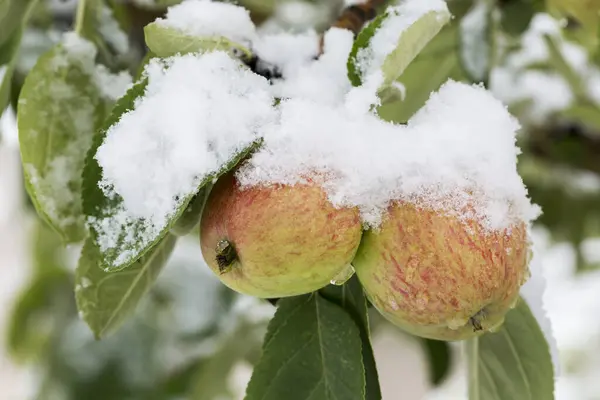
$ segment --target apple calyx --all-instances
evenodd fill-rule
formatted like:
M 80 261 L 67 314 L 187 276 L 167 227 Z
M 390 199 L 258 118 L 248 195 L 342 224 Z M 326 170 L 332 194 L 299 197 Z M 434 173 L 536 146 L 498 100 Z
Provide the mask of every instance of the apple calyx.
M 233 244 L 226 239 L 222 239 L 217 243 L 216 248 L 216 259 L 220 274 L 224 274 L 228 272 L 233 268 L 233 264 L 238 260 L 238 255 Z
M 481 321 L 485 319 L 486 315 L 485 308 L 483 308 L 471 317 L 469 319 L 469 323 L 472 325 L 474 333 L 475 332 L 484 330 L 481 324 Z

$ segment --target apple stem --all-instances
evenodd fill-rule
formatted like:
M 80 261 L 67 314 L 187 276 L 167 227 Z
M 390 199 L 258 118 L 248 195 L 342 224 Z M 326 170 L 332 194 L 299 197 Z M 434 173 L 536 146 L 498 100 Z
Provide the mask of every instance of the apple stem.
M 467 361 L 468 373 L 468 396 L 469 400 L 480 400 L 479 370 L 479 351 L 478 336 L 465 341 L 465 348 Z
M 216 248 L 216 259 L 220 274 L 226 273 L 230 271 L 235 261 L 239 259 L 236 251 L 232 243 L 225 239 L 218 242 Z

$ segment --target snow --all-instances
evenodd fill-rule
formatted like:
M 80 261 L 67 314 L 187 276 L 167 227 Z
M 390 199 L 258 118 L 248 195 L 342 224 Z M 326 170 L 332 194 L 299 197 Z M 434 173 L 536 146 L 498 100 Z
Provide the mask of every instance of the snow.
M 114 101 L 124 95 L 132 83 L 132 78 L 128 71 L 123 71 L 117 74 L 111 73 L 106 67 L 95 63 L 97 51 L 93 43 L 81 37 L 76 32 L 68 32 L 63 36 L 62 45 L 66 52 L 66 57 L 57 57 L 53 60 L 55 68 L 64 67 L 68 59 L 77 61 L 93 79 L 102 96 L 109 100 Z
M 354 37 L 350 31 L 338 28 L 331 28 L 324 35 L 324 51 L 317 61 L 312 61 L 318 51 L 318 37 L 310 33 L 293 40 L 286 35 L 273 35 L 270 42 L 263 42 L 263 46 L 258 49 L 268 55 L 297 41 L 302 41 L 304 44 L 299 54 L 289 58 L 287 62 L 283 59 L 269 58 L 282 67 L 283 79 L 274 82 L 272 89 L 275 97 L 282 98 L 300 98 L 327 104 L 340 104 L 343 100 L 351 85 L 347 77 L 346 61 L 351 50 Z
M 8 107 L 4 112 L 0 114 L 0 142 L 4 145 L 12 147 L 18 147 L 18 132 L 16 128 L 16 116 L 14 111 L 12 107 Z
M 358 207 L 365 227 L 376 229 L 385 217 L 387 207 L 394 201 L 404 201 L 452 215 L 462 220 L 474 219 L 490 230 L 506 229 L 517 223 L 529 223 L 537 217 L 540 209 L 530 203 L 523 183 L 516 170 L 518 150 L 515 144 L 515 135 L 520 126 L 501 103 L 483 88 L 450 81 L 431 97 L 424 108 L 416 114 L 406 126 L 384 122 L 373 113 L 372 106 L 378 102 L 377 91 L 383 78 L 381 71 L 366 69 L 370 78 L 361 87 L 353 88 L 348 80 L 346 62 L 353 43 L 352 32 L 332 27 L 324 34 L 324 52 L 318 59 L 318 37 L 313 31 L 300 34 L 275 33 L 258 37 L 251 45 L 264 62 L 274 64 L 284 76 L 270 83 L 256 75 L 222 52 L 172 57 L 164 63 L 154 59 L 145 70 L 150 82 L 144 96 L 136 102 L 135 110 L 126 114 L 110 130 L 96 157 L 102 169 L 101 187 L 107 196 L 121 195 L 123 205 L 109 220 L 92 221 L 101 231 L 100 247 L 109 248 L 121 240 L 116 236 L 123 226 L 136 220 L 143 221 L 145 234 L 128 240 L 144 243 L 163 228 L 185 197 L 193 193 L 202 179 L 218 170 L 238 150 L 260 137 L 264 138 L 263 147 L 238 169 L 237 176 L 243 187 L 316 182 L 323 187 L 330 201 L 337 207 Z M 442 0 L 410 1 L 391 9 L 402 15 L 379 30 L 368 53 L 376 60 L 368 66 L 380 65 L 406 27 L 427 12 L 448 12 Z M 190 0 L 169 9 L 165 22 L 181 28 L 198 13 L 203 13 L 202 22 L 193 26 L 197 35 L 217 34 L 216 21 L 223 12 L 240 13 L 236 7 L 208 1 Z M 231 28 L 237 32 L 250 33 L 237 23 L 234 16 Z M 274 97 L 282 102 L 273 108 Z
M 515 145 L 515 134 L 520 126 L 502 104 L 481 87 L 448 81 L 411 120 L 407 126 L 389 124 L 368 112 L 359 112 L 345 104 L 332 105 L 300 98 L 285 100 L 280 104 L 280 120 L 266 128 L 264 146 L 236 173 L 242 186 L 303 183 L 310 178 L 322 184 L 331 202 L 338 207 L 359 207 L 363 221 L 367 226 L 376 228 L 380 223 L 390 202 L 400 200 L 446 212 L 461 218 L 474 218 L 490 229 L 503 229 L 518 221 L 531 221 L 537 217 L 539 210 L 529 202 L 526 190 L 516 170 L 516 157 L 519 152 Z
M 200 55 L 187 55 L 164 60 L 152 60 L 144 72 L 149 81 L 144 96 L 136 101 L 135 110 L 125 114 L 108 132 L 96 155 L 103 177 L 100 185 L 109 197 L 115 192 L 122 196 L 126 213 L 116 216 L 114 221 L 103 221 L 101 225 L 115 227 L 126 223 L 128 217 L 143 220 L 160 231 L 183 199 L 194 192 L 202 180 L 208 175 L 216 172 L 238 152 L 258 138 L 258 129 L 274 118 L 273 100 L 266 79 L 254 74 L 222 51 Z M 107 236 L 102 239 L 108 247 L 117 240 L 110 237 L 112 229 L 103 229 Z
M 122 29 L 115 17 L 112 10 L 103 3 L 100 3 L 100 22 L 98 28 L 102 36 L 112 47 L 117 53 L 122 55 L 126 54 L 130 51 L 129 40 L 127 34 Z
M 122 97 L 132 85 L 132 77 L 128 71 L 122 71 L 116 74 L 111 73 L 107 68 L 101 65 L 97 65 L 94 74 L 94 80 L 97 87 L 101 90 L 101 94 L 107 99 L 115 101 Z
M 535 239 L 539 236 L 529 235 L 534 238 L 533 249 L 533 256 L 529 264 L 530 277 L 521 288 L 521 294 L 525 300 L 541 328 L 548 343 L 556 377 L 560 374 L 560 367 L 558 346 L 553 332 L 551 320 L 549 318 L 546 304 L 544 298 L 547 284 L 543 269 L 543 265 L 541 257 L 543 250 L 541 243 L 535 243 Z
M 571 89 L 567 82 L 559 75 L 553 72 L 546 72 L 534 70 L 528 70 L 515 73 L 511 70 L 498 68 L 492 71 L 491 78 L 491 88 L 496 96 L 508 104 L 512 104 L 523 101 L 527 101 L 531 102 L 527 112 L 527 117 L 530 122 L 542 122 L 550 115 L 554 113 L 565 109 L 575 100 Z
M 171 7 L 167 10 L 166 18 L 155 20 L 158 24 L 164 27 L 180 30 L 189 35 L 202 37 L 223 36 L 232 41 L 247 44 L 251 43 L 254 39 L 256 35 L 255 27 L 250 17 L 249 13 L 245 8 L 226 3 L 216 2 L 208 0 L 186 0 L 179 4 Z
M 407 0 L 400 5 L 388 7 L 386 11 L 388 16 L 377 30 L 370 41 L 368 46 L 360 50 L 357 55 L 358 66 L 363 77 L 363 81 L 368 80 L 369 75 L 379 71 L 388 55 L 395 50 L 399 39 L 407 29 L 418 20 L 429 13 L 437 13 L 438 18 L 444 19 L 449 17 L 449 12 L 445 1 L 441 0 Z
M 7 65 L 1 65 L 0 68 L 0 84 L 2 84 L 4 80 L 4 78 L 8 69 Z
M 288 79 L 288 75 L 294 74 L 294 71 L 306 65 L 315 57 L 319 54 L 319 36 L 313 29 L 305 32 L 294 34 L 288 32 L 270 33 L 264 34 L 257 37 L 253 44 L 253 50 L 258 57 L 265 62 L 275 65 L 281 69 Z
M 588 98 L 593 102 L 600 104 L 600 71 L 589 58 L 587 52 L 583 47 L 565 40 L 562 36 L 560 22 L 549 15 L 544 13 L 537 13 L 532 20 L 530 28 L 521 38 L 521 49 L 510 53 L 503 64 L 492 71 L 490 82 L 492 92 L 507 104 L 514 104 L 527 101 L 531 103 L 522 119 L 523 123 L 539 124 L 543 123 L 552 115 L 571 106 L 576 101 L 572 88 L 562 75 L 529 67 L 539 64 L 547 64 L 551 58 L 545 37 L 552 38 L 564 60 L 569 66 L 580 78 Z

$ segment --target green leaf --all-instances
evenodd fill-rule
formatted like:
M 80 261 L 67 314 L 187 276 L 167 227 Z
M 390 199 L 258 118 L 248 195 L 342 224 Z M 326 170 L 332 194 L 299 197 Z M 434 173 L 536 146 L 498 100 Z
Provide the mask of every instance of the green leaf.
M 82 240 L 86 233 L 80 198 L 81 194 L 81 173 L 84 163 L 85 155 L 91 144 L 94 133 L 103 120 L 111 103 L 101 95 L 92 75 L 93 60 L 68 52 L 60 43 L 43 55 L 26 78 L 19 100 L 18 117 L 19 136 L 26 188 L 40 216 L 61 235 L 66 242 L 76 242 Z
M 493 3 L 483 1 L 481 2 L 476 2 L 468 13 L 461 19 L 459 31 L 460 33 L 460 59 L 465 72 L 467 72 L 473 82 L 488 82 L 493 63 L 495 44 L 493 16 L 495 8 Z
M 157 56 L 150 51 L 147 51 L 136 71 L 134 78 L 135 82 L 143 79 L 143 74 L 145 70 L 146 67 L 150 61 L 152 59 L 156 57 Z
M 414 113 L 424 105 L 431 93 L 437 89 L 450 78 L 463 81 L 464 73 L 459 61 L 458 50 L 458 22 L 452 22 L 447 26 L 434 38 L 408 67 L 398 81 L 405 86 L 406 95 L 403 100 L 389 103 L 382 103 L 378 110 L 379 116 L 383 119 L 400 123 L 406 123 Z
M 263 348 L 263 355 L 254 369 L 246 394 L 245 400 L 282 400 L 361 400 L 365 398 L 365 378 L 361 355 L 361 343 L 359 331 L 353 320 L 343 309 L 315 293 L 314 294 L 281 299 L 278 303 L 278 310 L 269 325 Z
M 111 114 L 104 123 L 103 129 L 94 137 L 94 141 L 87 156 L 83 176 L 83 208 L 94 239 L 101 253 L 101 263 L 103 268 L 110 271 L 117 271 L 128 267 L 149 252 L 170 230 L 184 213 L 194 196 L 204 187 L 235 167 L 239 162 L 260 145 L 260 140 L 253 143 L 242 149 L 229 160 L 217 171 L 202 177 L 196 191 L 181 199 L 176 209 L 169 218 L 167 224 L 159 230 L 150 225 L 143 219 L 128 219 L 126 223 L 122 222 L 122 215 L 125 210 L 122 198 L 118 195 L 107 197 L 99 186 L 102 176 L 102 170 L 94 156 L 102 143 L 109 129 L 120 120 L 122 115 L 134 109 L 136 100 L 145 94 L 147 79 L 134 85 L 116 104 Z M 109 244 L 103 245 L 107 236 Z
M 379 67 L 383 74 L 383 80 L 382 87 L 387 87 L 399 78 L 408 66 L 434 37 L 438 34 L 445 24 L 449 22 L 451 15 L 446 8 L 445 10 L 433 10 L 425 13 L 401 32 L 397 40 L 395 48 L 389 52 Z M 387 25 L 396 23 L 396 19 L 405 19 L 409 18 L 402 13 L 402 6 L 395 8 L 391 8 L 371 23 L 358 35 L 348 60 L 348 73 L 351 81 L 356 87 L 364 81 L 364 59 L 369 57 L 368 49 L 372 41 L 376 40 L 378 29 L 386 29 Z
M 0 113 L 2 113 L 10 102 L 11 89 L 12 85 L 12 80 L 17 59 L 17 55 L 22 35 L 22 29 L 17 29 L 13 34 L 11 38 L 7 40 L 4 44 L 0 45 Z
M 209 184 L 202 188 L 193 198 L 177 222 L 176 222 L 171 230 L 172 233 L 178 236 L 184 236 L 191 232 L 199 223 L 206 202 L 212 188 L 212 184 Z
M 153 22 L 144 27 L 144 32 L 146 44 L 153 53 L 160 57 L 169 57 L 178 54 L 215 51 L 219 50 L 224 51 L 239 51 L 247 56 L 251 56 L 251 51 L 245 47 L 226 38 L 221 36 L 209 37 L 196 36 L 190 35 L 178 29 L 165 26 L 159 22 Z
M 448 342 L 426 339 L 422 339 L 422 343 L 427 357 L 430 371 L 429 377 L 432 385 L 437 386 L 441 384 L 448 375 L 450 371 L 452 362 L 452 353 Z
M 9 14 L 10 9 L 14 7 L 9 0 L 0 0 L 0 30 L 6 29 L 6 26 L 11 26 L 10 31 L 7 29 L 0 39 L 0 115 L 10 102 L 13 76 L 17 61 L 20 44 L 24 29 L 31 15 L 32 10 L 36 4 L 36 0 L 30 1 L 23 0 L 19 6 L 13 10 L 14 14 Z M 15 21 L 4 21 L 5 18 L 14 18 Z M 20 21 L 20 25 L 13 25 L 16 21 Z M 20 16 L 21 20 L 17 20 Z
M 561 17 L 569 18 L 575 20 L 580 27 L 581 32 L 580 36 L 586 47 L 591 48 L 597 47 L 598 43 L 598 33 L 600 25 L 600 0 L 546 0 L 546 4 L 548 11 Z
M 131 53 L 129 43 L 129 39 L 118 20 L 115 17 L 113 10 L 106 4 L 105 0 L 87 0 L 80 1 L 78 6 L 75 30 L 82 36 L 94 44 L 98 50 L 99 54 L 99 58 L 102 63 L 114 69 L 123 69 L 126 65 L 126 59 L 131 57 Z
M 498 332 L 484 335 L 479 338 L 478 359 L 479 390 L 481 399 L 490 400 L 521 399 L 525 400 L 554 399 L 554 371 L 548 344 L 536 320 L 525 301 L 521 299 L 517 307 L 509 312 L 503 325 Z
M 558 39 L 551 36 L 546 33 L 543 37 L 546 43 L 549 53 L 549 60 L 551 65 L 567 82 L 571 88 L 577 100 L 581 102 L 588 102 L 588 91 L 584 84 L 582 76 L 567 62 L 558 42 Z
M 42 358 L 50 341 L 53 331 L 60 328 L 56 321 L 61 319 L 60 314 L 72 307 L 71 302 L 70 288 L 72 283 L 70 274 L 63 269 L 52 268 L 37 274 L 16 299 L 9 321 L 6 339 L 6 346 L 12 356 L 21 362 L 30 359 L 38 361 Z
M 365 400 L 380 400 L 382 398 L 377 369 L 371 342 L 367 303 L 362 287 L 356 275 L 355 275 L 342 286 L 330 285 L 322 289 L 320 292 L 322 296 L 345 309 L 352 318 L 359 329 L 362 343 L 362 357 L 363 365 L 365 370 L 366 392 Z
M 155 282 L 160 272 L 166 263 L 176 243 L 176 238 L 169 234 L 151 251 L 126 270 L 114 272 L 107 272 L 99 267 L 100 254 L 93 241 L 89 237 L 83 248 L 76 272 L 75 283 L 75 293 L 77 305 L 82 317 L 92 330 L 97 338 L 104 337 L 116 329 L 132 314 L 143 297 Z
M 557 115 L 568 121 L 575 121 L 595 131 L 600 132 L 600 107 L 594 104 L 587 104 L 577 104 L 559 112 Z
M 517 36 L 523 34 L 528 28 L 535 13 L 543 11 L 543 7 L 539 5 L 537 0 L 514 0 L 512 1 L 504 2 L 499 5 L 501 13 L 500 25 L 503 31 L 511 35 Z
M 360 31 L 355 40 L 347 61 L 347 65 L 348 77 L 353 86 L 360 86 L 362 83 L 362 74 L 357 56 L 360 51 L 365 49 L 368 47 L 373 36 L 383 23 L 390 16 L 386 13 L 385 13 L 378 16 Z
M 163 10 L 171 6 L 181 3 L 184 0 L 155 0 L 151 1 L 145 0 L 132 0 L 132 4 L 133 3 L 138 7 L 142 9 L 153 10 Z
M 21 28 L 22 25 L 27 16 L 28 11 L 35 0 L 0 0 L 0 46 L 4 45 L 4 43 L 11 39 L 16 31 Z

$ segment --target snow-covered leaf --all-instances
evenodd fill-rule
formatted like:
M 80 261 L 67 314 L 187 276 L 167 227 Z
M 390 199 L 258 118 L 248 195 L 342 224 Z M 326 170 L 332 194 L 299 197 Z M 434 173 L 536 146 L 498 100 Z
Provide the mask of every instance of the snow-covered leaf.
M 214 36 L 200 37 L 190 35 L 180 30 L 162 25 L 155 21 L 144 28 L 145 40 L 148 47 L 154 54 L 160 57 L 167 57 L 178 54 L 183 54 L 199 52 L 221 50 L 226 51 L 239 52 L 246 55 L 251 55 L 250 50 L 243 46 L 230 40 L 223 36 Z
M 237 52 L 248 56 L 252 55 L 248 48 L 255 36 L 255 27 L 248 12 L 245 8 L 232 4 L 217 2 L 192 0 L 170 7 L 167 12 L 165 18 L 160 18 L 145 27 L 144 32 L 147 45 L 153 53 L 160 57 L 167 57 L 177 54 L 181 54 L 219 50 Z
M 397 81 L 404 87 L 405 95 L 403 99 L 395 102 L 391 101 L 386 102 L 382 96 L 382 104 L 378 111 L 381 118 L 399 123 L 406 123 L 426 102 L 432 92 L 437 90 L 440 86 L 450 78 L 460 81 L 466 78 L 459 61 L 458 49 L 458 23 L 451 22 L 431 41 L 407 68 Z
M 19 98 L 18 119 L 19 137 L 26 187 L 39 214 L 68 242 L 77 242 L 85 237 L 85 229 L 81 203 L 81 172 L 84 164 L 85 154 L 91 145 L 93 134 L 102 122 L 111 103 L 97 86 L 94 65 L 95 51 L 87 41 L 83 46 L 59 44 L 41 57 L 26 79 Z
M 267 91 L 268 83 L 222 52 L 216 52 L 203 55 L 189 55 L 166 60 L 154 59 L 148 66 L 143 80 L 137 84 L 118 102 L 95 140 L 87 159 L 84 174 L 84 212 L 101 254 L 102 266 L 108 270 L 120 270 L 132 264 L 156 245 L 169 231 L 185 212 L 190 202 L 201 189 L 232 168 L 259 144 L 258 127 L 272 116 L 272 98 Z M 219 71 L 215 76 L 208 72 Z
M 75 281 L 75 291 L 77 306 L 81 316 L 90 327 L 97 338 L 102 338 L 119 327 L 135 310 L 140 301 L 155 282 L 160 272 L 166 263 L 176 243 L 176 238 L 172 235 L 168 235 L 149 252 L 126 270 L 114 272 L 107 272 L 100 268 L 100 254 L 92 239 L 88 238 L 83 248 L 76 272 Z
M 470 11 L 461 19 L 459 31 L 460 33 L 460 59 L 463 67 L 473 82 L 487 82 L 488 80 L 494 56 L 494 25 L 492 20 L 495 9 L 494 5 L 488 2 L 476 2 Z
M 395 81 L 412 61 L 435 35 L 437 35 L 444 25 L 449 21 L 451 16 L 444 1 L 434 0 L 420 1 L 410 0 L 397 7 L 389 7 L 386 12 L 370 23 L 358 36 L 348 60 L 348 71 L 351 82 L 356 86 L 360 85 L 372 76 L 382 75 L 383 79 L 381 86 L 388 86 Z
M 131 56 L 131 51 L 129 43 L 129 39 L 127 35 L 113 13 L 113 10 L 106 4 L 105 0 L 87 0 L 81 5 L 85 8 L 77 11 L 82 13 L 81 24 L 79 32 L 81 36 L 94 43 L 98 49 L 102 62 L 113 67 L 121 66 L 123 59 Z

